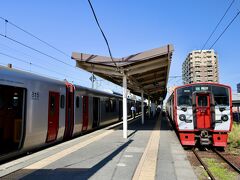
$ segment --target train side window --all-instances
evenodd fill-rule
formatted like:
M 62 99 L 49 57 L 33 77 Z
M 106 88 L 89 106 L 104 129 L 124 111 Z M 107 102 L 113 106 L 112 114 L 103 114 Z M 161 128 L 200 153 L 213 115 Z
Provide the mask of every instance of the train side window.
M 63 109 L 65 106 L 65 96 L 63 95 L 61 95 L 60 103 L 60 107 Z
M 76 98 L 76 108 L 79 108 L 80 106 L 80 99 L 78 95 Z
M 105 108 L 106 112 L 109 112 L 110 108 L 109 105 L 110 107 L 110 102 L 111 101 L 107 100 L 105 102 Z
M 18 93 L 16 91 L 13 96 L 13 102 L 12 103 L 13 107 L 17 107 L 19 103 L 18 97 Z
M 113 100 L 113 112 L 117 111 L 116 110 L 116 100 Z
M 111 112 L 113 112 L 113 100 L 111 99 L 109 99 L 110 111 Z

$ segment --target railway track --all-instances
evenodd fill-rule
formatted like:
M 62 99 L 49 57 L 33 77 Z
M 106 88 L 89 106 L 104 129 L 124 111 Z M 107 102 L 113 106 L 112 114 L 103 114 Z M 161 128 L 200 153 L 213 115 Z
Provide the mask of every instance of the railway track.
M 215 180 L 216 179 L 212 172 L 211 171 L 208 166 L 203 160 L 199 152 L 200 151 L 198 151 L 194 149 L 192 151 L 205 170 L 210 178 L 213 180 Z M 240 169 L 237 167 L 227 159 L 219 152 L 216 150 L 214 149 L 210 152 L 213 152 L 218 157 L 225 163 L 233 169 L 236 173 L 240 174 Z
M 240 174 L 240 168 L 239 168 L 232 163 L 227 159 L 223 156 L 225 155 L 223 155 L 216 150 L 214 148 L 213 151 L 214 152 L 225 162 L 230 166 L 237 172 Z
M 215 180 L 215 178 L 211 172 L 207 165 L 201 158 L 198 153 L 194 148 L 193 150 L 192 150 L 195 155 L 196 156 L 198 160 L 204 168 L 209 176 L 212 180 Z

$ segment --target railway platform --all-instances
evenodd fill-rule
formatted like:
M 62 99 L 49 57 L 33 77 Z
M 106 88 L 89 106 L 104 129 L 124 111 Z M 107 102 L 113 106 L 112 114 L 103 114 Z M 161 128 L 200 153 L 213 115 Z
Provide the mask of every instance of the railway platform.
M 41 179 L 99 179 L 165 179 L 192 179 L 197 179 L 183 149 L 182 148 L 175 134 L 171 129 L 166 118 L 161 116 L 158 118 L 146 120 L 144 125 L 141 124 L 141 116 L 128 122 L 128 139 L 122 139 L 122 125 L 109 127 L 96 131 L 72 140 L 46 149 L 4 164 L 0 165 L 0 179 L 32 179 L 36 180 Z

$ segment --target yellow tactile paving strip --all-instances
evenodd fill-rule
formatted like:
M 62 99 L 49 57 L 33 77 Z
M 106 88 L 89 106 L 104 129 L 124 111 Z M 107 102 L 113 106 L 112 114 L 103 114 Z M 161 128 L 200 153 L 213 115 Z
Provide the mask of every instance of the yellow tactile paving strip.
M 2 179 L 19 179 L 40 169 L 45 167 L 54 162 L 84 147 L 95 141 L 97 141 L 102 138 L 108 135 L 113 132 L 115 131 L 113 130 L 107 130 L 107 131 L 95 137 L 93 137 L 83 142 L 81 142 L 75 145 L 57 153 L 53 155 L 43 159 L 24 168 L 6 176 Z
M 160 123 L 159 118 L 152 133 L 150 137 L 149 141 L 140 161 L 140 162 L 137 167 L 133 177 L 133 180 L 151 180 L 155 179 L 156 170 L 157 164 L 158 152 L 160 137 Z

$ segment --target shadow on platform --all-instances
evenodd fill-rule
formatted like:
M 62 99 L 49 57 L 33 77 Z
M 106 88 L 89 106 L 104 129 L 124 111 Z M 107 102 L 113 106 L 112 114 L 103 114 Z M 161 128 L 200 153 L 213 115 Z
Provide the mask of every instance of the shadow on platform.
M 110 161 L 116 156 L 124 149 L 131 144 L 133 140 L 130 139 L 125 143 L 119 147 L 109 155 L 92 167 L 90 168 L 63 168 L 53 169 L 49 169 L 31 170 L 33 169 L 27 170 L 20 170 L 22 171 L 21 174 L 30 174 L 20 179 L 25 180 L 32 179 L 36 180 L 45 179 L 51 180 L 52 179 L 56 180 L 67 179 L 79 179 L 83 180 L 88 179 L 94 175 L 97 172 Z

